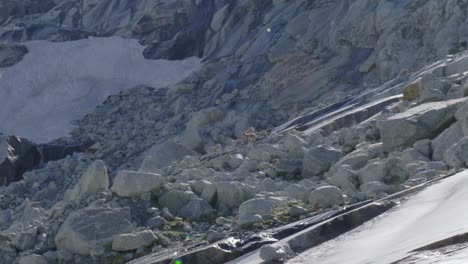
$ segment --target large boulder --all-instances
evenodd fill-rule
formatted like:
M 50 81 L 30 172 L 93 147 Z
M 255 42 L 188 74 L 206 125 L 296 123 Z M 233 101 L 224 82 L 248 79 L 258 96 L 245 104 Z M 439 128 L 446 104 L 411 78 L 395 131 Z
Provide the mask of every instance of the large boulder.
M 294 253 L 291 249 L 288 244 L 282 244 L 276 243 L 274 244 L 270 244 L 262 246 L 262 247 L 259 254 L 260 258 L 268 262 L 271 261 L 279 261 L 284 259 L 290 256 L 294 255 Z
M 309 194 L 308 200 L 311 207 L 316 209 L 321 208 L 326 208 L 334 206 L 343 204 L 344 200 L 343 195 L 339 188 L 332 186 L 323 186 L 316 189 Z
M 90 255 L 90 253 L 100 247 L 110 247 L 115 236 L 131 231 L 131 216 L 129 208 L 124 208 L 114 209 L 102 207 L 100 208 L 87 208 L 76 211 L 70 214 L 60 228 L 55 238 L 55 244 L 59 250 L 66 250 L 72 253 L 82 255 Z
M 314 176 L 318 176 L 329 170 L 331 165 L 337 162 L 343 155 L 341 151 L 334 148 L 323 145 L 321 145 L 310 150 L 305 156 L 303 162 L 303 169 L 302 173 L 305 178 L 309 178 Z
M 462 168 L 467 166 L 468 156 L 468 138 L 464 137 L 456 143 L 447 149 L 444 153 L 444 160 L 450 167 L 455 168 Z
M 145 193 L 150 192 L 158 191 L 162 186 L 164 182 L 164 178 L 159 174 L 140 172 L 123 170 L 118 172 L 115 178 L 112 186 L 112 190 L 120 197 L 132 197 L 139 196 Z
M 352 152 L 348 154 L 341 159 L 336 163 L 336 166 L 343 165 L 347 165 L 351 166 L 353 170 L 358 170 L 365 166 L 369 160 L 379 157 L 383 151 L 383 143 L 377 143 L 375 144 L 367 145 Z
M 109 187 L 109 180 L 105 163 L 101 160 L 96 160 L 91 164 L 82 176 L 71 193 L 70 200 L 79 200 L 93 193 L 97 193 L 98 192 L 107 190 Z
M 330 182 L 330 184 L 338 187 L 346 193 L 348 194 L 356 190 L 356 188 L 358 185 L 358 177 L 357 173 L 353 170 L 351 166 L 347 165 L 343 165 L 335 167 L 330 171 L 329 184 Z
M 274 209 L 274 206 L 272 202 L 266 199 L 262 198 L 257 198 L 246 201 L 239 206 L 239 217 L 238 224 L 241 225 L 251 224 L 252 216 L 257 215 L 264 216 L 272 213 Z
M 135 233 L 122 234 L 115 236 L 112 242 L 112 250 L 117 251 L 130 251 L 145 247 L 152 245 L 157 239 L 156 235 L 150 230 L 143 230 L 145 231 L 133 232 Z
M 198 198 L 189 201 L 188 204 L 181 208 L 178 213 L 178 216 L 188 219 L 197 219 L 199 218 L 212 216 L 214 215 L 216 211 L 212 208 L 208 202 L 202 199 Z
M 389 184 L 397 184 L 405 181 L 409 176 L 409 174 L 403 161 L 403 160 L 397 157 L 391 157 L 385 160 L 375 160 L 370 162 L 363 168 L 358 171 L 359 183 L 364 184 L 369 182 L 378 181 L 383 182 Z
M 464 135 L 462 129 L 462 122 L 458 121 L 452 125 L 444 131 L 431 142 L 432 156 L 432 160 L 439 161 L 443 160 L 444 156 L 444 152 L 451 146 L 460 140 Z
M 171 213 L 171 214 L 175 215 L 179 214 L 179 211 L 184 207 L 189 204 L 190 201 L 196 198 L 196 196 L 193 192 L 189 191 L 185 191 L 173 190 L 168 192 L 159 198 L 159 204 L 163 207 L 164 207 L 168 208 Z M 187 214 L 186 217 L 189 214 L 185 213 L 183 215 Z
M 176 143 L 171 140 L 169 140 L 154 146 L 144 153 L 145 157 L 140 167 L 140 171 L 151 172 L 156 172 L 160 169 L 169 165 L 173 162 L 180 161 L 186 156 L 195 156 L 200 154 L 192 150 L 187 148 L 180 144 Z
M 218 182 L 216 186 L 217 186 L 217 204 L 220 209 L 232 209 L 238 207 L 239 205 L 253 196 L 253 187 L 247 185 L 239 182 Z
M 401 149 L 412 146 L 417 140 L 428 138 L 433 138 L 454 122 L 454 116 L 456 111 L 461 107 L 462 107 L 466 99 L 456 99 L 447 101 L 426 103 L 410 109 L 402 113 L 397 114 L 382 121 L 379 124 L 380 133 L 384 148 L 388 152 Z

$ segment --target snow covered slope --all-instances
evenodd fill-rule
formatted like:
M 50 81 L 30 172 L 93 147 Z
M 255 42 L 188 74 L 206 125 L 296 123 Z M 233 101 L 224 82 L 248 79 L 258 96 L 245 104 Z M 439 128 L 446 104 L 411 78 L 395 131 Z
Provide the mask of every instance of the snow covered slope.
M 46 142 L 65 135 L 72 129 L 70 121 L 81 118 L 110 95 L 137 85 L 146 85 L 154 87 L 161 87 L 175 83 L 186 77 L 201 66 L 199 58 L 192 58 L 181 61 L 145 60 L 142 54 L 144 47 L 139 44 L 137 40 L 129 40 L 118 37 L 88 39 L 61 43 L 54 43 L 46 41 L 36 41 L 24 43 L 30 51 L 21 62 L 12 67 L 0 69 L 0 132 L 29 138 L 37 142 Z
M 335 239 L 313 248 L 288 261 L 288 263 L 319 263 L 323 264 L 340 263 L 354 264 L 373 263 L 379 264 L 392 263 L 406 258 L 411 251 L 450 237 L 468 232 L 468 206 L 466 202 L 468 198 L 468 170 L 446 179 L 439 183 L 432 186 L 412 197 L 401 205 L 356 229 Z M 466 262 L 450 262 L 453 263 L 467 263 Z

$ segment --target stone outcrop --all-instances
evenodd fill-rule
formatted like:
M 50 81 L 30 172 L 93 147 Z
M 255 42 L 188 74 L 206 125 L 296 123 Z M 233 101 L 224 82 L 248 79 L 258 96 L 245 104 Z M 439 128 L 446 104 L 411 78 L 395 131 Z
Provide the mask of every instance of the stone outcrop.
M 74 212 L 68 216 L 66 220 L 62 225 L 55 238 L 55 243 L 58 249 L 63 249 L 75 254 L 86 255 L 90 255 L 92 251 L 99 250 L 99 247 L 111 247 L 115 236 L 127 233 L 131 230 L 131 218 L 129 209 L 91 208 L 86 208 Z
M 381 122 L 380 127 L 379 126 L 384 149 L 387 151 L 397 150 L 402 148 L 412 146 L 417 140 L 428 138 L 433 138 L 453 123 L 455 122 L 454 116 L 456 111 L 464 105 L 465 99 L 458 99 L 441 102 L 426 103 L 396 115 L 392 116 Z

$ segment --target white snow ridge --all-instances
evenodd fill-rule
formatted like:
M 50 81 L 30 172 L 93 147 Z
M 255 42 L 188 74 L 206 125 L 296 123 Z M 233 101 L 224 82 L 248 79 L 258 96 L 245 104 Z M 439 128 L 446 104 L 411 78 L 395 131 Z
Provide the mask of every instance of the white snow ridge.
M 139 44 L 137 40 L 130 40 L 117 37 L 97 38 L 61 43 L 54 43 L 46 41 L 35 41 L 24 43 L 30 51 L 21 62 L 9 68 L 0 69 L 0 132 L 25 137 L 40 143 L 47 142 L 67 134 L 72 128 L 71 121 L 79 119 L 111 95 L 138 85 L 146 85 L 157 88 L 176 83 L 186 77 L 201 66 L 200 59 L 192 58 L 181 61 L 151 60 L 146 60 L 142 54 L 144 47 Z

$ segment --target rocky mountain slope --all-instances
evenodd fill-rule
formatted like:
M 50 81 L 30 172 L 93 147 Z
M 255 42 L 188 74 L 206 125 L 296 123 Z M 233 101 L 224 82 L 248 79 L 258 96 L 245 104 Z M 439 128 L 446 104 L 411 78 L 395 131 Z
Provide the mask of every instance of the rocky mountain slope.
M 329 244 L 349 249 L 354 235 L 366 239 L 399 223 L 400 216 L 413 206 L 437 220 L 446 212 L 436 206 L 465 209 L 461 201 L 463 190 L 448 186 L 452 181 L 463 183 L 466 173 L 452 175 L 466 166 L 468 78 L 467 27 L 468 1 L 280 0 L 247 0 L 227 1 L 205 0 L 70 1 L 66 0 L 30 1 L 0 2 L 0 72 L 6 81 L 0 88 L 3 99 L 0 132 L 27 137 L 45 144 L 35 145 L 25 139 L 4 136 L 0 138 L 0 180 L 11 174 L 0 189 L 0 263 L 227 263 L 259 263 L 272 260 L 287 260 L 295 264 L 310 258 L 309 248 L 325 250 L 319 259 L 326 264 L 348 256 L 326 251 Z M 402 247 L 400 241 L 389 234 L 375 255 L 362 255 L 352 263 L 387 263 L 425 257 L 408 251 L 424 248 L 437 255 L 431 264 L 445 258 L 438 253 L 442 247 L 466 243 L 463 233 L 454 234 L 447 232 L 421 238 L 419 244 Z M 453 192 L 456 197 L 445 202 L 436 200 L 433 207 L 423 207 L 424 200 L 435 193 Z M 107 57 L 79 54 L 71 46 L 98 45 L 96 41 L 106 45 L 89 49 Z M 59 61 L 51 55 L 39 57 L 38 46 L 53 53 L 55 47 L 63 47 Z M 100 64 L 91 73 L 81 66 L 89 56 Z M 40 91 L 39 100 L 25 100 L 24 91 Z M 123 52 L 111 53 L 116 42 L 132 46 Z M 54 82 L 39 82 L 30 76 L 42 76 L 49 73 Z M 379 258 L 397 247 L 398 258 Z M 184 71 L 177 75 L 167 65 L 182 65 Z M 69 86 L 69 80 L 81 80 L 91 76 L 91 81 Z M 29 74 L 31 69 L 50 68 L 39 75 Z M 84 92 L 89 89 L 86 100 L 73 100 Z M 114 78 L 126 71 L 131 80 Z M 65 107 L 49 104 L 54 97 Z M 20 151 L 18 146 L 28 146 L 32 150 Z M 111 81 L 94 83 L 96 77 Z M 42 126 L 33 125 L 37 119 L 44 121 Z M 445 225 L 443 221 L 434 220 L 433 225 Z M 18 104 L 29 110 L 20 112 Z M 463 255 L 462 246 L 455 250 Z M 201 66 L 193 56 L 202 59 Z M 462 233 L 464 227 L 454 227 Z

